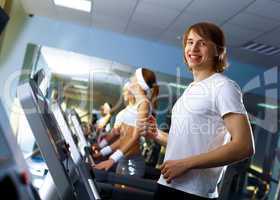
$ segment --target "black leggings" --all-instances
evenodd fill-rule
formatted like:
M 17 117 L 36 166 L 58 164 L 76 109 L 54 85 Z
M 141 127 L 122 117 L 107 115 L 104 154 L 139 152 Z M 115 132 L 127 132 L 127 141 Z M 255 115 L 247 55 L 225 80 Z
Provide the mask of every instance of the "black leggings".
M 160 184 L 158 184 L 157 187 L 157 189 L 155 193 L 154 200 L 173 200 L 171 199 L 178 200 L 176 199 L 181 200 L 214 200 L 216 199 L 212 199 L 198 196 L 181 191 L 176 189 L 164 186 Z

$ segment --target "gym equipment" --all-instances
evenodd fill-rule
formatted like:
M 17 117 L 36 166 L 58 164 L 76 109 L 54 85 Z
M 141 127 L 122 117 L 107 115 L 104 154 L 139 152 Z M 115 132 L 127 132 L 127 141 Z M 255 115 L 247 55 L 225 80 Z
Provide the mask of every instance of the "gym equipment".
M 77 144 L 79 148 L 82 155 L 82 156 L 86 156 L 85 148 L 86 149 L 91 146 L 90 145 L 85 136 L 83 130 L 79 121 L 78 115 L 74 109 L 73 109 L 69 111 L 67 116 L 70 126 L 70 127 L 75 135 L 76 135 L 78 142 L 77 140 Z
M 49 106 L 47 101 L 40 90 L 38 84 L 32 79 L 23 84 L 18 87 L 18 96 L 26 116 L 43 157 L 47 165 L 54 184 L 55 184 L 56 194 L 52 188 L 50 192 L 44 193 L 48 195 L 41 199 L 51 199 L 55 198 L 64 199 L 92 199 L 90 200 L 101 199 L 98 193 L 93 180 L 86 169 L 85 164 L 77 165 L 79 158 L 78 154 L 75 150 L 72 142 L 70 142 L 70 137 L 64 138 L 57 122 Z M 69 139 L 70 144 L 65 141 Z M 73 162 L 72 156 L 75 158 Z M 70 148 L 72 152 L 70 153 Z
M 0 114 L 1 112 L 0 119 L 0 194 L 12 200 L 24 199 L 37 200 L 41 200 L 37 192 L 33 186 L 29 177 L 31 177 L 29 173 L 28 168 L 25 161 L 22 153 L 19 148 L 17 144 L 16 139 L 13 134 L 12 130 L 9 124 L 9 120 L 3 107 L 0 101 Z

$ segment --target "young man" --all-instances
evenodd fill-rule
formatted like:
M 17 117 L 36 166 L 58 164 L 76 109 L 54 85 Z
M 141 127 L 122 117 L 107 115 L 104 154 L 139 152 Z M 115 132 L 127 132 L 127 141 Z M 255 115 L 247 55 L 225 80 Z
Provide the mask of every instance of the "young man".
M 225 40 L 223 32 L 220 28 L 213 24 L 204 22 L 192 25 L 185 33 L 183 41 L 185 61 L 193 75 L 194 80 L 185 91 L 175 104 L 172 111 L 171 126 L 169 134 L 163 132 L 158 130 L 156 124 L 155 119 L 150 118 L 143 121 L 146 126 L 141 125 L 143 131 L 151 138 L 163 145 L 167 145 L 164 162 L 161 167 L 161 176 L 158 182 L 158 189 L 155 195 L 155 199 L 211 199 L 218 198 L 218 192 L 217 185 L 220 182 L 227 165 L 244 159 L 254 154 L 254 145 L 252 137 L 252 133 L 247 114 L 243 104 L 241 91 L 237 84 L 222 74 L 227 65 L 226 58 Z

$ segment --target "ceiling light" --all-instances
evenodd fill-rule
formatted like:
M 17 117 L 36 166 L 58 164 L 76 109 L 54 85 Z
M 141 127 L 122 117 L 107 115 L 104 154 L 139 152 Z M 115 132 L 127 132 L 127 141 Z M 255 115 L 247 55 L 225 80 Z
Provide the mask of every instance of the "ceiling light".
M 55 5 L 69 8 L 73 9 L 82 10 L 80 11 L 90 12 L 91 10 L 91 1 L 85 0 L 54 0 Z

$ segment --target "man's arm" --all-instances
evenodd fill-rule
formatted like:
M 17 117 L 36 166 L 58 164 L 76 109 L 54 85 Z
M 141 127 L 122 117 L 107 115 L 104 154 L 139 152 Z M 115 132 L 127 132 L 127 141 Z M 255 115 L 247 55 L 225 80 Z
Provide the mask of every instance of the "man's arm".
M 192 169 L 200 169 L 216 167 L 227 165 L 235 162 L 240 161 L 253 155 L 255 150 L 252 132 L 249 122 L 248 118 L 246 115 L 234 113 L 227 113 L 223 118 L 226 127 L 231 136 L 231 140 L 230 142 L 211 151 L 203 154 L 197 155 L 180 160 L 173 160 L 167 161 L 162 165 L 161 170 L 162 173 L 167 182 L 169 182 L 176 177 L 181 175 Z
M 248 119 L 246 115 L 233 113 L 229 113 L 224 116 L 224 122 L 227 129 L 231 136 L 231 141 L 227 144 L 220 147 L 210 152 L 197 156 L 193 158 L 193 168 L 208 168 L 221 166 L 229 164 L 248 158 L 254 154 L 255 150 L 252 132 Z

